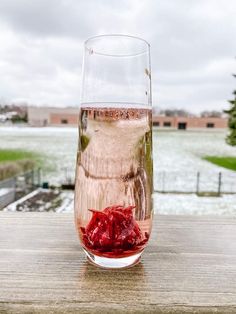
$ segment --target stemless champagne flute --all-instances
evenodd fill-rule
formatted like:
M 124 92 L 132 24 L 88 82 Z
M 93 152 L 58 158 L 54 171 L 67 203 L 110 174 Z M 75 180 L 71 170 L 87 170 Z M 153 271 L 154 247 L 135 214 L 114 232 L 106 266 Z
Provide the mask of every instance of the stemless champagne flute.
M 119 268 L 131 266 L 138 262 L 150 236 L 153 216 L 152 200 L 153 186 L 152 143 L 151 73 L 150 64 L 150 45 L 144 40 L 136 37 L 120 35 L 103 35 L 88 39 L 85 44 L 83 68 L 82 99 L 79 117 L 79 138 L 76 170 L 75 193 L 75 223 L 82 246 L 89 260 L 98 266 L 108 268 Z

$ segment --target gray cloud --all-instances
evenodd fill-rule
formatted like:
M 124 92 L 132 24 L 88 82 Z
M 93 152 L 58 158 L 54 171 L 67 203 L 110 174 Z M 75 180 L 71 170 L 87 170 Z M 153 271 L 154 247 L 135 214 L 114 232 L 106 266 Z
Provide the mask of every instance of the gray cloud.
M 73 37 L 77 39 L 83 39 L 94 34 L 103 29 L 103 25 L 108 26 L 109 21 L 115 23 L 120 14 L 115 12 L 126 8 L 125 1 L 119 1 L 119 8 L 117 5 L 117 1 L 113 0 L 100 2 L 95 0 L 84 1 L 68 0 L 37 0 L 33 1 L 29 0 L 1 0 L 0 5 L 0 17 L 17 32 L 24 32 L 32 36 L 49 37 L 59 36 L 60 37 Z
M 0 97 L 10 101 L 23 100 L 30 102 L 54 105 L 74 105 L 79 103 L 80 89 L 80 78 L 83 48 L 83 41 L 90 36 L 106 33 L 124 33 L 139 36 L 148 40 L 151 44 L 153 88 L 153 104 L 160 107 L 180 107 L 195 111 L 207 109 L 221 109 L 228 106 L 227 101 L 235 87 L 235 81 L 229 74 L 236 72 L 235 65 L 236 45 L 234 40 L 236 33 L 236 22 L 235 18 L 236 4 L 235 0 L 201 0 L 197 1 L 189 0 L 175 0 L 118 1 L 46 0 L 1 0 L 0 5 L 0 36 L 2 44 L 0 48 Z
M 80 3 L 75 1 L 61 1 L 53 0 L 49 1 L 45 0 L 37 1 L 24 0 L 20 1 L 12 1 L 2 0 L 0 6 L 0 10 L 1 18 L 13 28 L 17 32 L 24 32 L 28 34 L 44 37 L 53 36 L 69 36 L 73 35 L 83 39 L 84 33 L 92 31 L 92 27 L 90 26 L 89 22 L 85 21 L 86 19 L 85 15 L 83 14 L 84 8 L 83 2 Z

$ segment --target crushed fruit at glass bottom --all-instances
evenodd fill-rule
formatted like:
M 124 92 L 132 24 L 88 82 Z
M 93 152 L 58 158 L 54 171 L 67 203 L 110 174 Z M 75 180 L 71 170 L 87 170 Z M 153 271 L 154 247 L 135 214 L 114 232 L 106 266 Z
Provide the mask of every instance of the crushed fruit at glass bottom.
M 124 207 L 119 205 L 108 207 L 100 211 L 93 209 L 89 209 L 92 213 L 91 219 L 86 227 L 81 227 L 82 239 L 85 248 L 97 255 L 111 257 L 119 257 L 131 255 L 141 251 L 148 240 L 149 235 L 146 231 L 143 236 L 138 224 L 133 216 L 133 210 L 135 206 Z

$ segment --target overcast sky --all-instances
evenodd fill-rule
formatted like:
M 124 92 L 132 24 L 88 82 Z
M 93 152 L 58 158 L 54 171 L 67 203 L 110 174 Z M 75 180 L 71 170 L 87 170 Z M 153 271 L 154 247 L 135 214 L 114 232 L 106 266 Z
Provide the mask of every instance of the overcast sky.
M 228 107 L 227 99 L 231 99 L 233 89 L 236 89 L 236 80 L 230 75 L 236 72 L 236 0 L 99 0 L 0 0 L 0 101 L 25 101 L 32 104 L 41 105 L 75 106 L 79 104 L 83 42 L 89 37 L 100 34 L 119 33 L 142 37 L 151 43 L 153 90 L 153 105 L 160 108 L 184 108 L 193 112 L 205 110 L 220 110 Z

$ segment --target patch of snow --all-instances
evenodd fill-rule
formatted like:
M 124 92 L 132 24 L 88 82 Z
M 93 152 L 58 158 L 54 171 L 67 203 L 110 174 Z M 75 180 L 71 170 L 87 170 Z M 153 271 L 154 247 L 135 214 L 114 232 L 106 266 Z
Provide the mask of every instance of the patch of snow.
M 189 194 L 185 195 L 181 194 L 168 194 L 154 193 L 154 209 L 155 213 L 162 214 L 173 214 L 206 215 L 236 215 L 236 194 L 232 195 L 225 195 L 218 197 L 201 197 L 194 194 Z
M 21 198 L 7 206 L 7 207 L 2 210 L 5 211 L 14 211 L 12 212 L 16 211 L 16 209 L 17 205 L 23 202 L 32 197 L 38 193 L 40 189 L 38 189 L 34 191 Z
M 63 200 L 61 206 L 56 209 L 56 212 L 73 212 L 74 208 L 74 193 L 71 191 L 65 191 L 61 193 L 61 197 Z

